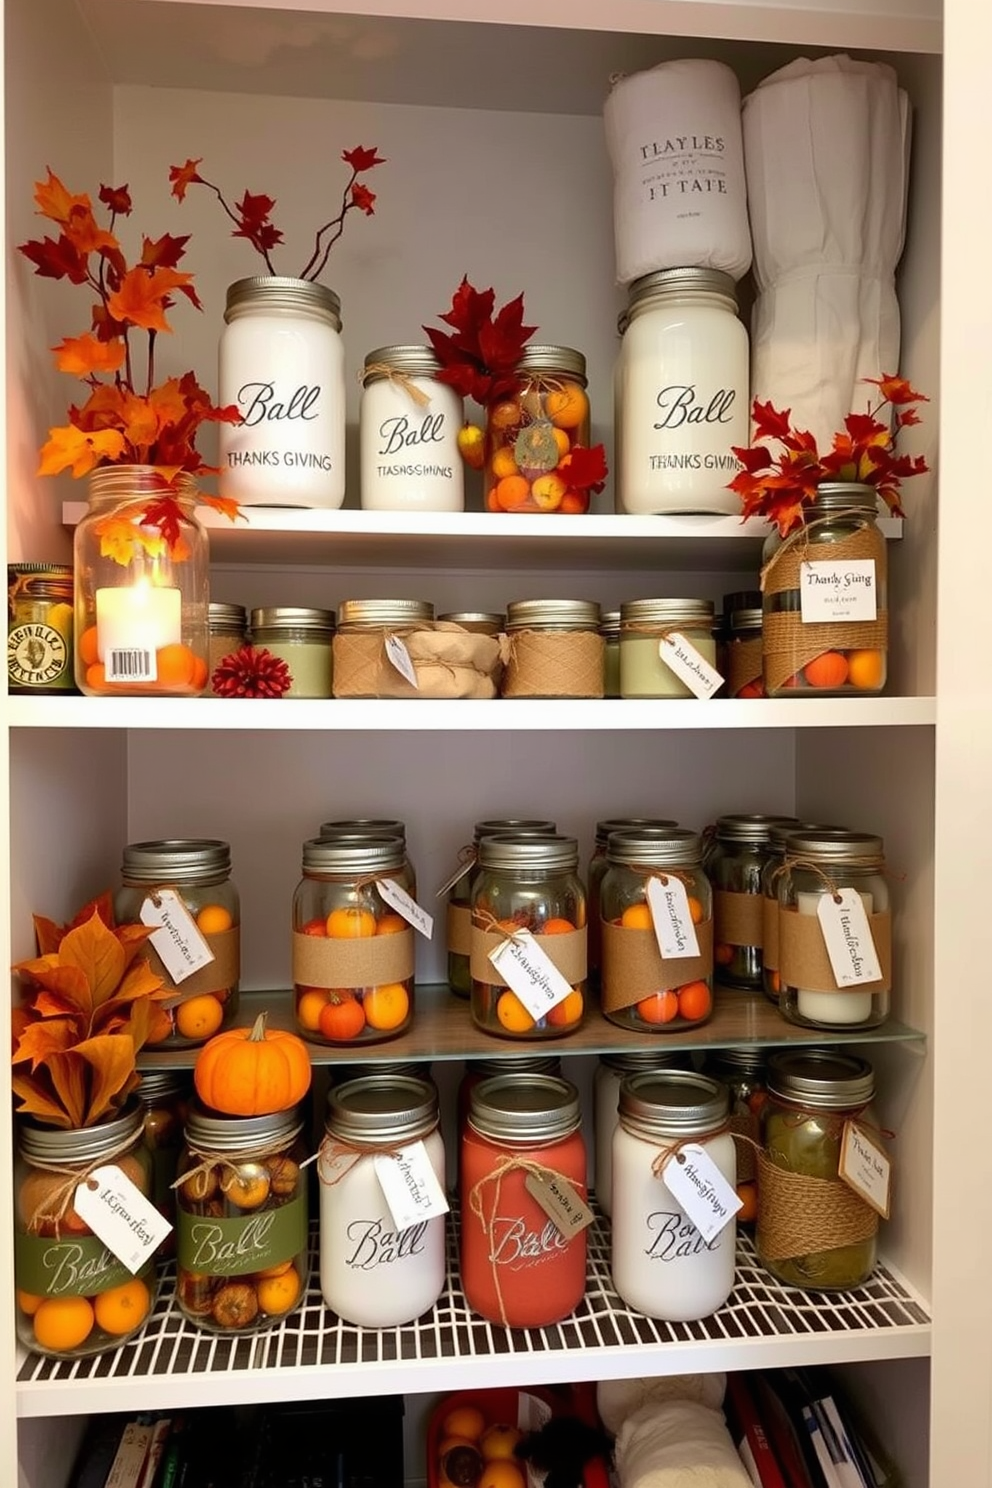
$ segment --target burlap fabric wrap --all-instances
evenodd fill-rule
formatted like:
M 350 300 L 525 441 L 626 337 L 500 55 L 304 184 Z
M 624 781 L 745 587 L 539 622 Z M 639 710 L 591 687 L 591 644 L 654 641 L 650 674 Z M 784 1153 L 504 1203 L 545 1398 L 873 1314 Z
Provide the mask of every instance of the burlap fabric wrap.
M 761 894 L 714 890 L 714 903 L 715 938 L 717 942 L 734 946 L 761 947 L 763 935 L 762 899 Z
M 487 699 L 496 698 L 507 645 L 506 638 L 473 633 L 456 624 L 438 621 L 411 628 L 376 628 L 336 631 L 332 643 L 334 676 L 333 695 L 337 698 L 464 698 Z M 390 662 L 384 645 L 388 635 L 399 636 L 406 648 L 419 681 L 415 689 Z
M 763 1150 L 757 1153 L 759 1207 L 756 1239 L 759 1253 L 769 1261 L 779 1261 L 817 1254 L 861 1243 L 872 1238 L 878 1230 L 878 1214 L 845 1183 L 838 1179 L 827 1179 L 792 1173 L 778 1166 Z
M 803 623 L 798 605 L 801 564 L 806 561 L 829 562 L 864 559 L 875 559 L 876 592 L 881 606 L 887 589 L 887 554 L 884 536 L 873 526 L 865 526 L 845 537 L 821 546 L 811 544 L 805 528 L 791 538 L 774 554 L 762 572 L 761 585 L 766 597 L 795 591 L 797 606 L 795 610 L 770 610 L 766 604 L 762 627 L 763 669 L 766 690 L 773 694 L 810 662 L 827 651 L 862 649 L 888 652 L 888 611 L 879 607 L 876 620 Z
M 446 948 L 451 953 L 465 956 L 469 956 L 471 952 L 472 926 L 471 910 L 470 906 L 448 903 L 446 915 Z
M 733 1112 L 729 1118 L 729 1128 L 734 1138 L 737 1160 L 737 1183 L 753 1182 L 757 1175 L 756 1149 L 760 1144 L 760 1122 L 754 1114 L 746 1111 Z
M 604 1012 L 615 1012 L 631 1006 L 655 992 L 682 986 L 694 981 L 710 979 L 713 969 L 714 924 L 712 918 L 695 925 L 700 954 L 695 957 L 662 959 L 654 931 L 626 928 L 602 921 L 602 942 L 601 995 Z
M 763 676 L 763 644 L 761 636 L 752 639 L 729 642 L 726 649 L 727 685 L 727 694 L 732 698 L 738 696 L 742 689 L 750 684 L 761 681 Z
M 294 983 L 304 986 L 350 989 L 371 987 L 408 980 L 414 973 L 415 950 L 413 930 L 408 928 L 393 934 L 350 939 L 338 939 L 310 936 L 295 931 L 292 940 L 292 962 Z
M 543 936 L 533 936 L 540 948 L 571 986 L 582 984 L 587 975 L 587 935 L 586 926 L 574 931 Z M 509 985 L 489 959 L 490 953 L 506 942 L 509 937 L 501 931 L 485 930 L 473 925 L 471 929 L 470 952 L 471 975 L 475 981 L 492 986 L 505 987 Z
M 763 967 L 768 970 L 778 970 L 780 963 L 779 940 L 779 907 L 777 897 L 772 899 L 763 894 L 762 905 L 763 926 L 762 931 L 762 953 Z
M 799 913 L 798 909 L 781 908 L 778 916 L 779 948 L 779 967 L 782 985 L 811 991 L 860 993 L 889 991 L 892 983 L 891 917 L 888 912 L 872 914 L 867 918 L 882 974 L 881 980 L 869 983 L 863 982 L 844 988 L 838 987 L 827 951 L 820 922 L 816 915 Z
M 146 942 L 143 950 L 153 971 L 161 976 L 166 987 L 175 987 L 175 997 L 168 1000 L 166 1005 L 173 1005 L 193 997 L 209 993 L 228 992 L 238 984 L 240 973 L 240 931 L 237 925 L 225 931 L 203 935 L 215 958 L 210 962 L 177 985 L 150 943 Z
M 598 633 L 590 631 L 552 631 L 520 629 L 507 638 L 507 655 L 501 690 L 503 697 L 559 697 L 602 698 L 604 694 L 605 641 Z

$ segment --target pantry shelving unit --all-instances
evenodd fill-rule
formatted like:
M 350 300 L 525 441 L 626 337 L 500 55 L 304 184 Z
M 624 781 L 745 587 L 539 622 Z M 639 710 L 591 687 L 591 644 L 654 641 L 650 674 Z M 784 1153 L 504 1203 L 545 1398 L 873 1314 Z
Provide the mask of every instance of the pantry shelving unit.
M 0 1184 L 5 1285 L 0 1290 L 0 1480 L 28 1488 L 63 1488 L 87 1414 L 121 1408 L 406 1391 L 412 1423 L 408 1479 L 419 1479 L 416 1425 L 425 1395 L 456 1386 L 828 1362 L 842 1367 L 870 1405 L 910 1488 L 988 1481 L 992 1332 L 987 1272 L 992 1193 L 983 1122 L 992 1011 L 982 980 L 989 942 L 981 847 L 992 832 L 992 720 L 981 607 L 987 589 L 985 473 L 977 467 L 992 404 L 992 306 L 974 287 L 975 245 L 988 240 L 992 93 L 985 78 L 992 14 L 960 0 L 832 0 L 782 4 L 672 0 L 591 0 L 250 0 L 5 0 L 7 248 L 37 231 L 30 186 L 48 164 L 76 190 L 128 181 L 138 231 L 188 233 L 205 316 L 175 313 L 176 336 L 159 340 L 162 372 L 195 367 L 209 382 L 226 282 L 255 269 L 208 199 L 168 200 L 167 166 L 202 154 L 231 191 L 271 189 L 289 242 L 306 244 L 341 148 L 374 141 L 386 157 L 375 218 L 350 223 L 331 270 L 343 303 L 349 372 L 371 347 L 415 338 L 446 303 L 462 271 L 507 298 L 522 288 L 543 336 L 587 352 L 596 435 L 608 441 L 616 314 L 606 157 L 599 114 L 608 75 L 687 53 L 729 60 L 745 86 L 810 49 L 845 49 L 893 62 L 915 105 L 914 184 L 900 286 L 904 374 L 933 397 L 913 447 L 941 457 L 939 482 L 914 482 L 901 540 L 890 544 L 894 624 L 889 697 L 700 703 L 308 703 L 10 698 L 0 735 L 10 847 L 0 946 L 10 961 L 31 953 L 31 911 L 63 917 L 117 876 L 122 843 L 144 837 L 211 834 L 231 840 L 242 900 L 245 1007 L 287 980 L 286 920 L 302 842 L 330 815 L 401 815 L 427 896 L 447 875 L 472 820 L 501 813 L 552 815 L 588 847 L 597 817 L 652 812 L 700 825 L 723 810 L 778 810 L 882 831 L 897 895 L 895 1022 L 864 1042 L 882 1084 L 881 1120 L 897 1133 L 895 1211 L 884 1237 L 885 1268 L 862 1294 L 826 1302 L 773 1288 L 744 1253 L 733 1300 L 713 1320 L 674 1331 L 628 1317 L 610 1292 L 603 1228 L 594 1232 L 591 1292 L 578 1322 L 507 1338 L 467 1314 L 454 1275 L 435 1318 L 406 1329 L 359 1335 L 324 1315 L 312 1290 L 304 1314 L 265 1339 L 232 1343 L 195 1337 L 173 1312 L 167 1282 L 143 1342 L 71 1369 L 14 1352 L 10 1180 Z M 733 518 L 711 523 L 613 517 L 603 497 L 589 519 L 258 512 L 234 528 L 211 517 L 213 597 L 248 604 L 328 604 L 369 594 L 423 594 L 442 608 L 495 608 L 533 594 L 589 596 L 609 605 L 650 593 L 719 595 L 746 586 L 760 564 L 760 533 Z M 66 558 L 80 490 L 33 477 L 43 431 L 63 418 L 70 385 L 52 373 L 45 349 L 83 324 L 80 291 L 38 280 L 11 254 L 4 294 L 7 559 Z M 698 1040 L 775 1037 L 765 1011 L 759 1029 L 712 1022 Z M 412 1038 L 448 1072 L 429 1014 Z M 442 953 L 423 947 L 418 977 L 441 980 Z M 569 1055 L 569 1071 L 588 1082 L 589 1054 Z M 0 1103 L 4 1160 L 12 1142 L 8 1102 Z M 409 1058 L 401 1040 L 374 1055 Z

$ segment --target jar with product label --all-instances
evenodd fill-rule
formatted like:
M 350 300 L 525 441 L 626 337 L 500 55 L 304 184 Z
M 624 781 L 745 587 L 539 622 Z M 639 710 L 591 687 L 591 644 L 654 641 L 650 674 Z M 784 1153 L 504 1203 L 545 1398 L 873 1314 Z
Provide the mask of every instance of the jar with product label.
M 641 829 L 665 833 L 678 827 L 675 820 L 642 818 L 615 818 L 597 821 L 595 828 L 594 847 L 587 874 L 588 908 L 588 964 L 590 976 L 598 980 L 601 962 L 600 892 L 602 881 L 608 867 L 606 851 L 609 836 L 612 832 Z
M 761 1144 L 761 1114 L 767 1097 L 766 1086 L 767 1050 L 754 1048 L 729 1048 L 713 1052 L 706 1059 L 704 1073 L 726 1085 L 730 1093 L 729 1125 L 735 1141 L 737 1160 L 737 1195 L 743 1202 L 736 1219 L 739 1226 L 752 1226 L 758 1213 L 756 1148 Z
M 445 1283 L 445 1154 L 439 1127 L 438 1092 L 431 1082 L 393 1073 L 350 1080 L 335 1086 L 328 1095 L 326 1133 L 320 1152 L 320 1282 L 325 1304 L 347 1323 L 370 1328 L 394 1327 L 415 1320 L 435 1305 Z M 380 1179 L 381 1169 L 392 1167 L 404 1206 L 395 1213 Z M 431 1174 L 436 1181 L 436 1193 L 430 1193 Z
M 306 1293 L 309 1273 L 307 1180 L 302 1165 L 307 1155 L 302 1108 L 251 1118 L 222 1116 L 193 1102 L 189 1112 L 177 1186 L 177 1302 L 182 1313 L 200 1328 L 217 1333 L 254 1332 L 271 1327 L 299 1308 Z
M 414 930 L 386 897 L 394 888 L 409 896 L 412 885 L 405 863 L 405 846 L 401 837 L 312 839 L 303 844 L 302 877 L 294 896 L 292 950 L 295 1009 L 298 1030 L 305 1039 L 318 1043 L 349 1046 L 387 1041 L 404 1033 L 412 1022 L 414 997 Z
M 620 677 L 621 695 L 626 698 L 689 698 L 698 695 L 684 678 L 699 676 L 699 662 L 715 668 L 714 606 L 711 601 L 692 599 L 645 599 L 625 602 L 621 607 L 620 656 Z
M 409 893 L 416 898 L 416 873 L 407 849 L 405 824 L 402 820 L 385 818 L 353 818 L 349 819 L 335 819 L 321 823 L 319 830 L 319 839 L 370 837 L 374 839 L 385 837 L 396 837 L 402 841 L 404 852 L 404 866 L 410 881 Z
M 73 665 L 73 569 L 71 565 L 52 563 L 18 563 L 8 565 L 8 692 L 14 696 L 76 692 Z
M 508 833 L 519 836 L 556 836 L 557 825 L 549 820 L 520 818 L 516 819 L 489 819 L 475 823 L 472 845 L 461 850 L 460 856 L 464 863 L 464 870 L 451 885 L 447 898 L 447 961 L 449 986 L 456 995 L 467 998 L 471 995 L 471 901 L 477 869 L 479 843 L 484 836 Z
M 587 390 L 585 355 L 568 347 L 533 345 L 525 347 L 517 365 L 518 387 L 486 406 L 486 415 L 483 474 L 486 510 L 494 512 L 582 514 L 589 509 L 589 490 L 577 489 L 569 485 L 568 456 L 573 448 L 590 446 L 590 408 Z
M 577 1089 L 569 1081 L 547 1074 L 502 1074 L 478 1084 L 471 1093 L 469 1116 L 461 1134 L 460 1157 L 461 1232 L 460 1267 L 462 1284 L 469 1306 L 490 1322 L 512 1328 L 541 1327 L 561 1321 L 575 1310 L 585 1293 L 587 1236 L 580 1223 L 586 1200 L 586 1151 L 581 1129 L 581 1107 Z M 530 1192 L 527 1181 L 535 1179 L 543 1185 L 552 1184 L 567 1201 L 558 1224 Z
M 335 612 L 320 608 L 293 606 L 270 606 L 251 610 L 251 641 L 254 646 L 265 649 L 286 662 L 292 680 L 284 696 L 288 698 L 330 698 L 333 694 L 332 644 L 335 630 Z
M 728 1125 L 729 1095 L 725 1086 L 702 1074 L 665 1070 L 627 1075 L 620 1084 L 618 1121 L 613 1144 L 613 1205 L 611 1262 L 614 1287 L 626 1305 L 645 1315 L 670 1322 L 695 1321 L 709 1316 L 722 1306 L 733 1290 L 736 1253 L 736 1223 L 733 1214 L 712 1238 L 706 1239 L 666 1183 L 666 1174 L 673 1163 L 685 1170 L 700 1153 L 713 1164 L 732 1191 L 736 1184 L 735 1144 Z M 713 1195 L 713 1210 L 719 1213 L 720 1194 Z M 700 1174 L 704 1188 L 710 1180 Z
M 887 677 L 888 621 L 886 540 L 877 527 L 877 496 L 873 486 L 842 482 L 822 482 L 814 502 L 805 510 L 803 526 L 783 540 L 775 530 L 765 541 L 763 552 L 763 669 L 766 694 L 771 697 L 801 693 L 814 696 L 877 695 L 884 691 Z
M 612 1212 L 612 1148 L 614 1132 L 617 1124 L 620 1084 L 628 1074 L 661 1069 L 692 1070 L 691 1055 L 650 1050 L 612 1053 L 601 1055 L 594 1076 L 594 1188 L 599 1208 L 609 1217 Z
M 395 637 L 401 642 L 412 632 L 433 625 L 435 608 L 431 602 L 408 599 L 354 599 L 342 601 L 338 608 L 337 629 L 332 642 L 334 687 L 334 697 L 418 696 L 409 679 L 410 662 L 392 652 Z
M 621 696 L 620 687 L 620 612 L 617 610 L 604 613 L 600 625 L 600 634 L 604 642 L 604 698 L 617 698 Z
M 345 496 L 345 361 L 341 336 L 340 299 L 321 283 L 288 277 L 266 275 L 241 279 L 228 287 L 219 358 L 219 403 L 236 406 L 243 417 L 240 425 L 220 424 L 221 493 L 245 505 L 338 509 Z
M 587 906 L 585 889 L 578 875 L 578 842 L 567 836 L 525 836 L 501 834 L 483 837 L 478 844 L 478 872 L 473 884 L 470 960 L 472 978 L 471 1009 L 473 1021 L 482 1031 L 505 1038 L 534 1040 L 565 1037 L 579 1030 L 585 1010 L 587 963 Z M 554 978 L 528 960 L 527 942 L 514 938 L 529 934 L 538 950 L 553 963 Z M 516 991 L 511 983 L 526 965 L 532 973 Z M 513 963 L 514 944 L 521 948 L 519 962 Z M 503 958 L 498 968 L 490 957 L 495 951 Z
M 771 829 L 780 823 L 792 829 L 800 826 L 796 818 L 783 819 L 755 813 L 727 815 L 717 819 L 711 846 L 705 857 L 705 869 L 714 890 L 714 955 L 715 977 L 719 985 L 742 991 L 757 991 L 762 989 L 762 953 L 764 918 L 761 875 L 768 857 Z
M 601 613 L 598 603 L 578 600 L 549 599 L 516 601 L 507 606 L 508 655 L 501 688 L 502 697 L 587 697 L 602 698 L 604 694 L 604 661 L 605 643 L 600 633 Z
M 610 833 L 607 846 L 607 870 L 600 889 L 602 952 L 601 999 L 604 1015 L 619 1026 L 642 1033 L 682 1032 L 707 1022 L 713 1010 L 713 912 L 711 887 L 702 867 L 702 840 L 698 834 L 679 828 L 665 832 L 642 829 Z M 663 927 L 667 948 L 664 958 L 660 951 L 655 925 Z
M 734 279 L 719 270 L 689 267 L 668 269 L 642 276 L 629 286 L 628 316 L 617 367 L 619 478 L 616 488 L 618 510 L 631 514 L 737 514 L 739 499 L 727 486 L 740 467 L 731 447 L 749 443 L 749 343 L 746 328 L 739 318 Z
M 762 1111 L 762 1152 L 759 1158 L 760 1203 L 756 1239 L 759 1261 L 785 1285 L 820 1290 L 842 1290 L 862 1285 L 875 1269 L 879 1214 L 839 1176 L 847 1125 L 862 1125 L 865 1140 L 885 1152 L 872 1107 L 874 1076 L 870 1063 L 858 1056 L 822 1048 L 777 1052 L 769 1057 L 767 1068 L 768 1097 Z
M 749 699 L 764 697 L 762 638 L 762 610 L 760 601 L 753 606 L 734 609 L 729 612 L 726 648 L 726 696 Z
M 136 1094 L 142 1106 L 144 1142 L 150 1156 L 152 1168 L 152 1196 L 155 1206 L 171 1224 L 175 1225 L 175 1201 L 174 1184 L 191 1094 L 190 1078 L 183 1073 L 165 1070 L 146 1070 L 141 1072 Z M 159 1250 L 160 1257 L 171 1254 L 174 1249 L 174 1233 L 167 1236 Z
M 23 1119 L 17 1123 L 18 1153 L 14 1170 L 14 1278 L 16 1290 L 15 1322 L 18 1341 L 27 1349 L 57 1358 L 74 1359 L 116 1348 L 138 1333 L 152 1309 L 155 1289 L 155 1261 L 152 1253 L 135 1273 L 113 1254 L 78 1211 L 74 1200 L 79 1187 L 95 1169 L 112 1166 L 120 1170 L 152 1205 L 152 1163 L 143 1141 L 143 1110 L 137 1100 L 131 1100 L 119 1115 L 86 1128 L 60 1129 Z
M 365 358 L 360 416 L 361 508 L 388 511 L 456 512 L 464 509 L 463 461 L 456 440 L 463 421 L 463 402 L 454 389 L 436 378 L 441 365 L 430 346 L 385 346 L 370 352 Z
M 172 1032 L 155 1047 L 196 1047 L 230 1024 L 237 1013 L 240 971 L 240 898 L 231 877 L 231 850 L 228 843 L 214 839 L 176 839 L 132 843 L 124 848 L 121 870 L 121 886 L 114 898 L 114 913 L 117 924 L 138 923 L 158 926 L 141 951 L 178 1000 L 168 1009 Z
M 248 623 L 246 609 L 240 605 L 211 602 L 208 606 L 208 664 L 211 679 L 217 667 L 223 659 L 246 644 L 248 639 Z M 211 681 L 211 692 L 216 695 Z

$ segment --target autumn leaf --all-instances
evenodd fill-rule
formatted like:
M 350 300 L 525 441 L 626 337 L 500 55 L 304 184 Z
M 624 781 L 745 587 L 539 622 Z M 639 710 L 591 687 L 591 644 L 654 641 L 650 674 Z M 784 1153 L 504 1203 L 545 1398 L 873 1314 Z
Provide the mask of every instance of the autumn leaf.
M 92 210 L 91 198 L 87 194 L 74 195 L 67 190 L 59 178 L 49 168 L 47 181 L 35 183 L 34 196 L 38 213 L 63 227 L 68 223 L 70 215 L 74 209 Z
M 89 1067 L 88 1098 L 85 1124 L 90 1125 L 98 1121 L 119 1103 L 135 1070 L 135 1045 L 127 1033 L 99 1035 L 75 1046 L 74 1055 Z
M 181 202 L 185 199 L 185 195 L 189 186 L 194 183 L 202 183 L 202 178 L 197 172 L 196 167 L 202 162 L 202 158 L 188 159 L 183 166 L 171 166 L 169 173 L 169 180 L 172 184 L 172 194 Z
M 881 391 L 884 401 L 898 407 L 906 404 L 929 401 L 926 396 L 914 390 L 907 380 L 891 374 L 884 375 L 879 378 L 867 378 L 862 381 L 877 386 Z
M 162 267 L 175 268 L 184 255 L 186 246 L 189 241 L 189 235 L 176 237 L 166 233 L 156 241 L 144 236 L 142 242 L 141 265 L 147 268 Z
M 32 240 L 18 246 L 18 250 L 35 265 L 35 271 L 38 276 L 59 280 L 66 277 L 74 284 L 87 283 L 88 273 L 86 262 L 76 246 L 64 233 L 56 240 L 46 236 L 43 240 Z
M 124 973 L 124 951 L 117 937 L 95 912 L 89 921 L 68 933 L 60 944 L 58 955 L 62 966 L 78 968 L 88 980 L 93 1008 L 103 1003 L 118 985 Z
M 356 174 L 360 174 L 378 165 L 386 163 L 386 159 L 378 155 L 377 147 L 363 147 L 359 146 L 342 152 L 342 160 L 349 165 Z
M 219 512 L 233 521 L 244 517 L 237 502 L 230 498 L 221 496 L 215 496 L 201 491 L 198 496 L 199 503 Z M 230 420 L 230 422 L 240 422 L 242 417 L 239 413 L 236 420 Z
M 119 431 L 109 429 L 97 432 L 86 432 L 71 425 L 50 429 L 48 441 L 42 446 L 38 475 L 54 475 L 70 468 L 74 476 L 79 477 L 87 474 L 103 461 L 116 461 L 124 451 L 125 441 Z
M 239 223 L 232 231 L 232 236 L 246 238 L 263 255 L 283 241 L 283 234 L 271 222 L 269 216 L 276 200 L 264 194 L 252 194 L 245 190 L 242 200 L 234 208 Z
M 790 435 L 790 425 L 791 409 L 779 411 L 774 408 L 770 401 L 763 403 L 755 397 L 751 416 L 755 427 L 755 438 L 760 439 L 767 438 L 782 439 Z
M 169 1037 L 173 1030 L 172 1021 L 161 1000 L 142 999 L 131 1004 L 129 1029 L 136 1052 L 148 1044 L 157 1044 Z
M 32 1117 L 46 1125 L 67 1129 L 75 1124 L 60 1103 L 51 1086 L 51 1081 L 43 1078 L 44 1071 L 40 1069 L 37 1074 L 20 1074 L 15 1071 L 10 1079 L 14 1095 L 21 1103 L 17 1108 L 18 1113 Z
M 77 1019 L 69 1017 L 49 1017 L 36 1020 L 28 1025 L 17 1042 L 12 1058 L 12 1064 L 30 1062 L 33 1071 L 52 1053 L 63 1051 L 76 1043 L 79 1037 L 79 1024 Z
M 351 189 L 352 204 L 368 215 L 373 215 L 376 195 L 360 182 L 355 182 Z
M 93 335 L 88 333 L 74 338 L 66 338 L 54 349 L 58 370 L 84 378 L 96 373 L 113 374 L 125 363 L 125 348 L 122 342 L 116 341 L 103 342 Z
M 65 234 L 84 257 L 91 253 L 108 251 L 120 254 L 120 245 L 116 237 L 106 230 L 99 227 L 88 204 L 86 207 L 75 207 L 71 210 L 65 228 Z
M 99 199 L 114 215 L 130 215 L 132 208 L 132 204 L 127 183 L 123 187 L 112 188 L 105 185 L 101 185 L 98 193 Z
M 149 526 L 155 528 L 164 540 L 170 551 L 174 550 L 180 539 L 182 531 L 182 515 L 180 507 L 174 497 L 164 496 L 147 504 L 141 518 L 142 526 Z
M 139 266 L 130 270 L 124 277 L 119 289 L 107 297 L 107 308 L 115 319 L 147 329 L 171 333 L 171 328 L 165 318 L 164 302 L 175 289 L 190 295 L 194 276 L 168 268 L 157 268 L 149 270 Z M 199 301 L 192 295 L 193 303 L 199 307 Z
M 88 1100 L 88 1064 L 72 1049 L 52 1053 L 46 1060 L 44 1066 L 50 1076 L 55 1093 L 69 1119 L 70 1125 L 75 1128 L 84 1127 Z
M 578 490 L 588 490 L 597 493 L 603 490 L 608 471 L 604 446 L 600 444 L 590 448 L 576 445 L 563 457 L 558 468 L 561 474 L 571 488 Z
M 125 924 L 116 928 L 115 932 L 121 944 L 125 958 L 125 970 L 131 967 L 144 944 L 154 932 L 154 927 L 135 924 Z

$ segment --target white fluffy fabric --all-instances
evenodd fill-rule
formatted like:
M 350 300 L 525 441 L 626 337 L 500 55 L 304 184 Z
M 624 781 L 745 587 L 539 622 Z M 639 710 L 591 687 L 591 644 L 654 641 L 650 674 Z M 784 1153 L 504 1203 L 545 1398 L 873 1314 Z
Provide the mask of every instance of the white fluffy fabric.
M 643 1406 L 622 1425 L 616 1444 L 616 1464 L 619 1488 L 751 1488 L 750 1479 L 737 1454 L 721 1413 L 698 1402 L 672 1400 Z
M 715 1411 L 721 1410 L 726 1390 L 726 1374 L 714 1373 L 654 1378 L 639 1378 L 605 1381 L 597 1383 L 597 1408 L 603 1424 L 611 1434 L 618 1435 L 625 1421 L 644 1406 L 674 1400 L 694 1401 Z

